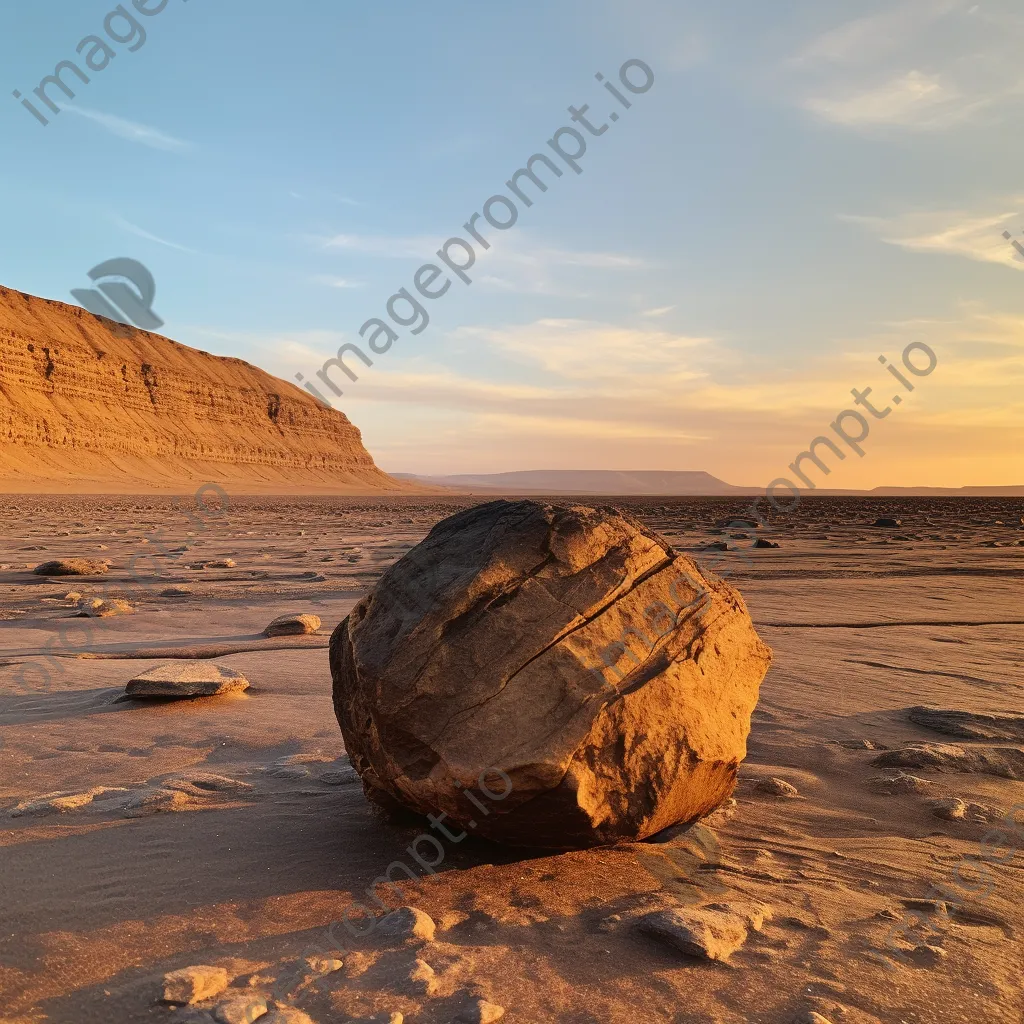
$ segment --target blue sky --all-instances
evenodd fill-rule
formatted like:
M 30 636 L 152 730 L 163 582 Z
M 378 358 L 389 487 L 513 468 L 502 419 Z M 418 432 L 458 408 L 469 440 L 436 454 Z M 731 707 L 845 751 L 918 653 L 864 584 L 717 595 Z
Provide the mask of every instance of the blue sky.
M 908 341 L 925 341 L 938 353 L 939 366 L 830 478 L 831 485 L 1024 483 L 1024 262 L 1000 233 L 1024 239 L 1024 12 L 1008 0 L 834 3 L 559 0 L 449 4 L 171 0 L 159 14 L 137 17 L 147 36 L 135 52 L 112 42 L 116 56 L 43 128 L 9 92 L 30 93 L 116 6 L 89 0 L 11 5 L 2 15 L 8 95 L 2 117 L 0 283 L 65 301 L 101 260 L 129 255 L 150 267 L 167 336 L 219 354 L 242 357 L 286 379 L 309 377 L 411 278 L 418 267 L 569 120 L 567 106 L 589 103 L 599 125 L 618 105 L 593 77 L 636 57 L 654 68 L 656 85 L 587 149 L 582 176 L 568 172 L 479 258 L 472 277 L 429 306 L 431 326 L 415 338 L 407 332 L 335 402 L 359 427 L 379 464 L 391 471 L 478 472 L 536 468 L 705 469 L 734 482 L 764 485 L 851 403 L 851 387 L 894 393 L 877 355 L 896 360 Z

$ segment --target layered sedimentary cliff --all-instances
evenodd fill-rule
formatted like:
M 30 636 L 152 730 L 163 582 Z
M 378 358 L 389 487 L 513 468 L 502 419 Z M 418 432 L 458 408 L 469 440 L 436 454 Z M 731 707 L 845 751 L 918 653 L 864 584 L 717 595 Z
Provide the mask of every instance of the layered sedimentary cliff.
M 271 492 L 301 487 L 313 492 L 377 492 L 415 489 L 379 470 L 362 444 L 361 435 L 344 414 L 325 408 L 303 391 L 236 358 L 217 357 L 159 336 L 99 317 L 77 307 L 0 287 L 0 491 L 63 490 L 91 491 L 172 489 L 213 480 L 235 490 Z

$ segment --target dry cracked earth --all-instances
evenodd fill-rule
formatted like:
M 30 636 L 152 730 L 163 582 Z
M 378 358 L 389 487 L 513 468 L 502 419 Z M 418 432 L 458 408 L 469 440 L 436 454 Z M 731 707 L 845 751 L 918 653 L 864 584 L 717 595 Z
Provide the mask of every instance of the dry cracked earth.
M 1024 758 L 1021 694 L 1024 681 L 1024 504 L 1019 500 L 811 498 L 763 531 L 727 525 L 750 503 L 724 499 L 607 499 L 737 584 L 776 660 L 764 683 L 735 801 L 692 829 L 671 830 L 646 843 L 556 855 L 505 849 L 470 838 L 444 843 L 443 862 L 373 891 L 387 907 L 415 907 L 356 939 L 339 922 L 396 861 L 417 867 L 408 850 L 425 823 L 388 818 L 367 804 L 348 764 L 332 710 L 327 650 L 330 632 L 384 569 L 469 498 L 339 499 L 232 498 L 218 515 L 169 498 L 10 498 L 0 508 L 0 1017 L 3 1024 L 188 1024 L 494 1021 L 516 1024 L 791 1024 L 945 1024 L 1023 1020 L 1024 853 Z M 177 659 L 210 661 L 243 674 L 252 685 L 245 693 L 169 703 L 118 699 L 135 674 Z M 109 561 L 105 575 L 45 578 L 30 571 L 43 561 L 72 557 Z M 323 627 L 308 636 L 265 637 L 264 626 L 282 614 L 318 615 Z M 212 970 L 175 976 L 191 1006 L 163 1002 L 166 975 L 199 965 Z M 102 617 L 77 617 L 96 598 L 126 602 Z M 755 536 L 770 537 L 779 548 L 748 550 Z

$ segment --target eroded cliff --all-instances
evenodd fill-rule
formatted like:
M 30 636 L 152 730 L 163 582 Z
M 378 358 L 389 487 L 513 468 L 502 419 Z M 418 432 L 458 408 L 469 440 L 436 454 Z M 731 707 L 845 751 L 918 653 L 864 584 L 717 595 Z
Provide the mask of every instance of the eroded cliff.
M 243 491 L 381 492 L 415 489 L 377 469 L 356 428 L 343 413 L 325 408 L 303 391 L 239 359 L 220 357 L 94 315 L 78 307 L 0 287 L 0 491 L 54 491 L 166 490 L 211 481 Z

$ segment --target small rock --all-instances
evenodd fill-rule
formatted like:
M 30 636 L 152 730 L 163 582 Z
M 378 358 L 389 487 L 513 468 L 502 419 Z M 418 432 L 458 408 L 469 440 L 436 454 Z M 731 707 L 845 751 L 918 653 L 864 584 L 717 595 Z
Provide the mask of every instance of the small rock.
M 316 633 L 321 627 L 321 620 L 318 616 L 310 614 L 298 614 L 281 616 L 272 621 L 264 630 L 264 635 L 268 637 L 299 635 Z
M 237 693 L 246 690 L 250 685 L 247 679 L 237 671 L 208 662 L 190 662 L 186 663 L 169 663 L 147 671 L 129 681 L 125 690 L 126 695 L 135 698 L 186 698 Z
M 766 777 L 758 780 L 755 784 L 756 791 L 769 795 L 787 798 L 794 798 L 799 796 L 799 791 L 794 786 L 782 779 L 775 777 Z
M 474 997 L 469 1002 L 457 1015 L 456 1020 L 462 1024 L 492 1024 L 502 1018 L 506 1012 L 505 1008 L 491 1002 L 481 997 Z
M 116 599 L 83 598 L 79 603 L 77 617 L 112 617 L 127 614 L 134 614 L 135 608 L 127 601 Z
M 712 960 L 725 960 L 745 943 L 748 936 L 748 923 L 741 915 L 728 911 L 705 908 L 680 908 L 654 912 L 643 916 L 638 923 L 640 930 L 687 955 Z
M 424 943 L 433 941 L 435 933 L 435 923 L 425 912 L 412 907 L 402 907 L 384 917 L 377 925 L 377 932 L 387 939 L 401 940 L 408 943 Z
M 431 996 L 436 993 L 438 985 L 434 970 L 423 959 L 417 959 L 409 974 L 410 988 L 419 995 Z
M 250 995 L 239 995 L 222 1001 L 212 1009 L 213 1018 L 220 1024 L 250 1024 L 259 1018 L 263 1018 L 268 1012 L 267 1001 L 261 996 L 254 994 Z
M 770 541 L 764 538 L 758 538 L 753 546 L 754 548 L 761 549 L 778 549 L 782 546 L 779 543 Z
M 962 820 L 966 817 L 968 806 L 966 802 L 958 798 L 950 798 L 948 799 L 934 799 L 929 802 L 933 815 L 941 819 L 949 821 Z
M 164 975 L 162 1002 L 187 1005 L 214 998 L 226 989 L 228 984 L 228 975 L 226 969 L 202 965 L 197 965 L 172 972 Z
M 829 1019 L 814 1011 L 808 1010 L 794 1018 L 794 1024 L 833 1024 Z
M 270 1013 L 260 1019 L 261 1024 L 316 1024 L 306 1013 L 297 1008 L 283 1004 L 278 1003 Z
M 727 542 L 712 542 L 704 546 L 706 551 L 729 551 L 729 547 Z
M 877 518 L 873 525 L 876 527 L 887 528 L 895 528 L 902 525 L 901 519 L 883 518 Z
M 306 957 L 306 963 L 310 969 L 314 974 L 322 976 L 341 970 L 344 966 L 344 962 L 340 959 L 314 956 Z
M 82 601 L 82 596 L 79 592 L 72 591 L 65 595 L 64 600 L 68 602 L 75 603 Z
M 46 576 L 89 576 L 106 574 L 109 570 L 109 563 L 105 561 L 75 558 L 48 561 L 36 566 L 33 570 L 34 574 Z
M 202 564 L 200 568 L 211 569 L 228 569 L 236 567 L 236 562 L 232 559 L 227 558 L 208 561 Z
M 160 596 L 169 598 L 190 596 L 194 593 L 193 587 L 183 586 L 175 586 L 167 588 L 160 592 Z
M 940 947 L 929 944 L 923 944 L 915 947 L 911 955 L 917 962 L 926 965 L 934 965 L 945 959 L 948 955 L 947 951 Z

